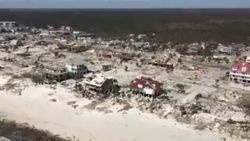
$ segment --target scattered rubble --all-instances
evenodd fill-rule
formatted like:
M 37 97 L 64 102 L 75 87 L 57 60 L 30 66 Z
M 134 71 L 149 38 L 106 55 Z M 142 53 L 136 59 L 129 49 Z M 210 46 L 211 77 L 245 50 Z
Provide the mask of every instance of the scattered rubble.
M 249 99 L 246 94 L 250 90 L 247 85 L 249 74 L 249 59 L 246 52 L 249 51 L 249 47 L 243 44 L 225 44 L 210 42 L 206 42 L 187 44 L 169 43 L 157 43 L 151 40 L 156 34 L 149 35 L 145 34 L 131 34 L 123 40 L 115 40 L 98 38 L 89 33 L 78 31 L 69 26 L 64 26 L 57 28 L 48 26 L 48 29 L 41 29 L 25 30 L 24 26 L 19 26 L 14 22 L 0 22 L 0 72 L 2 76 L 16 76 L 16 78 L 11 80 L 5 85 L 0 85 L 1 90 L 7 90 L 14 89 L 13 93 L 17 93 L 22 94 L 23 86 L 26 82 L 24 80 L 30 79 L 37 85 L 48 85 L 52 87 L 56 84 L 61 84 L 65 87 L 77 93 L 77 98 L 84 97 L 93 100 L 90 104 L 83 106 L 87 109 L 91 110 L 95 109 L 108 113 L 113 112 L 112 106 L 120 105 L 116 111 L 126 111 L 134 107 L 146 112 L 150 112 L 155 114 L 162 118 L 175 118 L 177 121 L 195 125 L 194 127 L 198 130 L 209 129 L 230 134 L 239 138 L 245 138 L 250 139 L 249 120 Z M 80 102 L 74 100 L 66 103 L 76 109 L 82 107 Z M 52 98 L 51 101 L 56 103 L 59 99 Z M 24 32 L 15 32 L 22 27 Z M 229 77 L 224 77 L 227 72 Z M 238 84 L 239 81 L 244 85 Z

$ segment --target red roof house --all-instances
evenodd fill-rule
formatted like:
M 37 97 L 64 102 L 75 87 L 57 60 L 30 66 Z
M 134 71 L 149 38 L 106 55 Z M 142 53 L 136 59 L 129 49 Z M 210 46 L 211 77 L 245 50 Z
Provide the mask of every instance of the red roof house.
M 250 63 L 236 63 L 232 65 L 231 70 L 229 76 L 231 81 L 232 80 L 233 80 L 237 82 L 246 82 L 250 83 Z
M 250 63 L 236 63 L 232 65 L 231 70 L 233 72 L 242 73 L 246 74 L 250 74 Z
M 155 97 L 161 93 L 162 92 L 162 88 L 163 84 L 157 81 L 150 78 L 142 77 L 138 78 L 137 78 L 132 81 L 131 82 L 129 86 L 130 89 L 135 92 L 139 94 L 142 94 L 144 96 Z

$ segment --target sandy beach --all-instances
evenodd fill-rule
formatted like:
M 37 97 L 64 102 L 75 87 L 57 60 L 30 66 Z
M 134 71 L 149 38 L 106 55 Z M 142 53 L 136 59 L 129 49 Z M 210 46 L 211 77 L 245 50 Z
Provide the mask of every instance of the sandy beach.
M 2 117 L 10 120 L 14 120 L 19 123 L 27 123 L 31 126 L 34 126 L 39 129 L 47 130 L 53 133 L 61 136 L 67 138 L 67 137 L 79 139 L 81 141 L 153 141 L 151 140 L 160 141 L 164 141 L 168 140 L 175 141 L 197 141 L 201 140 L 206 141 L 217 141 L 222 140 L 223 136 L 209 131 L 197 131 L 186 125 L 183 125 L 174 121 L 165 119 L 159 119 L 158 117 L 151 114 L 143 113 L 135 109 L 131 109 L 125 113 L 121 112 L 115 112 L 107 114 L 92 110 L 90 111 L 83 108 L 79 108 L 75 109 L 66 104 L 69 100 L 77 100 L 70 91 L 62 87 L 57 87 L 53 89 L 43 85 L 41 86 L 36 86 L 32 85 L 24 89 L 21 96 L 17 95 L 9 94 L 2 90 L 0 92 L 0 113 Z M 78 103 L 86 104 L 91 101 L 84 99 L 77 99 Z M 51 99 L 56 99 L 56 102 L 52 102 Z

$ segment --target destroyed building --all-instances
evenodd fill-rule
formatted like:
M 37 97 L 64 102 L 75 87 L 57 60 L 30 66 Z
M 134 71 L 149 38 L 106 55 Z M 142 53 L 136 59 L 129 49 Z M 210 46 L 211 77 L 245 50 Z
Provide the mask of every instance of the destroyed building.
M 42 69 L 42 72 L 47 80 L 55 81 L 59 82 L 64 81 L 70 79 L 78 79 L 84 77 L 82 76 L 88 72 L 88 69 L 86 65 L 85 66 L 85 61 L 81 60 L 80 58 L 76 58 L 66 59 L 59 58 L 52 61 L 46 60 L 45 61 L 41 59 L 39 60 L 43 62 L 38 62 L 38 67 Z
M 0 21 L 0 27 L 12 28 L 13 27 L 17 24 L 16 23 L 15 21 Z
M 109 58 L 109 59 L 113 57 L 113 52 L 105 50 L 96 50 L 96 54 L 98 57 Z
M 64 65 L 60 64 L 62 65 L 56 64 L 49 64 L 45 65 L 42 65 L 43 70 L 42 71 L 43 74 L 47 80 L 51 81 L 55 81 L 59 82 L 69 79 L 69 77 L 68 73 L 67 73 L 65 68 Z
M 85 82 L 86 90 L 93 93 L 99 93 L 104 94 L 115 93 L 119 91 L 119 86 L 117 80 L 116 80 L 112 78 L 108 78 L 103 76 L 99 74 L 95 75 L 93 75 Z
M 20 46 L 24 46 L 23 45 L 22 41 L 17 39 L 14 39 L 10 41 L 10 46 L 13 46 L 11 47 L 16 48 Z
M 111 64 L 106 64 L 102 65 L 102 70 L 105 71 L 110 71 L 112 69 L 113 65 Z
M 33 44 L 36 46 L 47 46 L 51 44 L 53 44 L 53 42 L 48 40 L 40 40 L 38 41 L 37 41 Z
M 19 24 L 15 21 L 0 21 L 0 32 L 7 33 L 13 32 L 17 32 L 18 30 L 18 32 L 29 31 L 29 27 L 22 25 Z
M 232 52 L 232 47 L 230 46 L 225 46 L 221 44 L 219 44 L 216 50 L 216 52 L 223 54 L 228 54 L 229 56 Z
M 159 96 L 162 92 L 162 88 L 163 84 L 157 81 L 150 78 L 144 77 L 140 77 L 135 79 L 130 83 L 129 87 L 133 92 L 134 93 L 140 96 L 143 96 L 153 98 Z
M 89 46 L 83 45 L 73 45 L 71 46 L 70 46 L 66 49 L 69 49 L 67 50 L 74 53 L 78 53 L 87 51 L 89 48 Z
M 187 49 L 186 54 L 189 55 L 198 55 L 199 54 L 201 49 L 202 49 L 202 46 L 198 43 L 195 43 L 187 45 L 188 48 Z
M 73 32 L 73 28 L 69 26 L 61 26 L 63 27 L 59 27 L 61 28 L 59 29 L 55 31 L 54 31 L 56 35 L 61 37 L 72 36 Z
M 149 61 L 149 64 L 151 64 L 155 66 L 159 66 L 164 67 L 166 66 L 169 60 L 170 59 L 165 57 L 163 58 L 156 58 Z
M 16 27 L 16 22 L 14 21 L 0 21 L 0 32 L 13 32 L 14 30 L 15 25 Z
M 178 61 L 180 58 L 180 56 L 176 54 L 171 54 L 170 52 L 170 54 L 162 56 L 152 56 L 151 60 L 148 63 L 154 66 L 164 67 L 169 71 L 173 71 L 176 66 L 177 66 L 178 62 Z

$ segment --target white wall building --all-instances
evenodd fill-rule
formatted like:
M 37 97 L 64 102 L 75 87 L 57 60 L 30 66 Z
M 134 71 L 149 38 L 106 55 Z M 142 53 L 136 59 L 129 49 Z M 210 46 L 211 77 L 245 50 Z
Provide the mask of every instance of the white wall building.
M 65 65 L 66 70 L 68 73 L 79 74 L 84 74 L 88 72 L 88 70 L 87 66 L 86 66 L 84 61 L 83 60 L 75 59 L 71 59 L 67 61 Z

